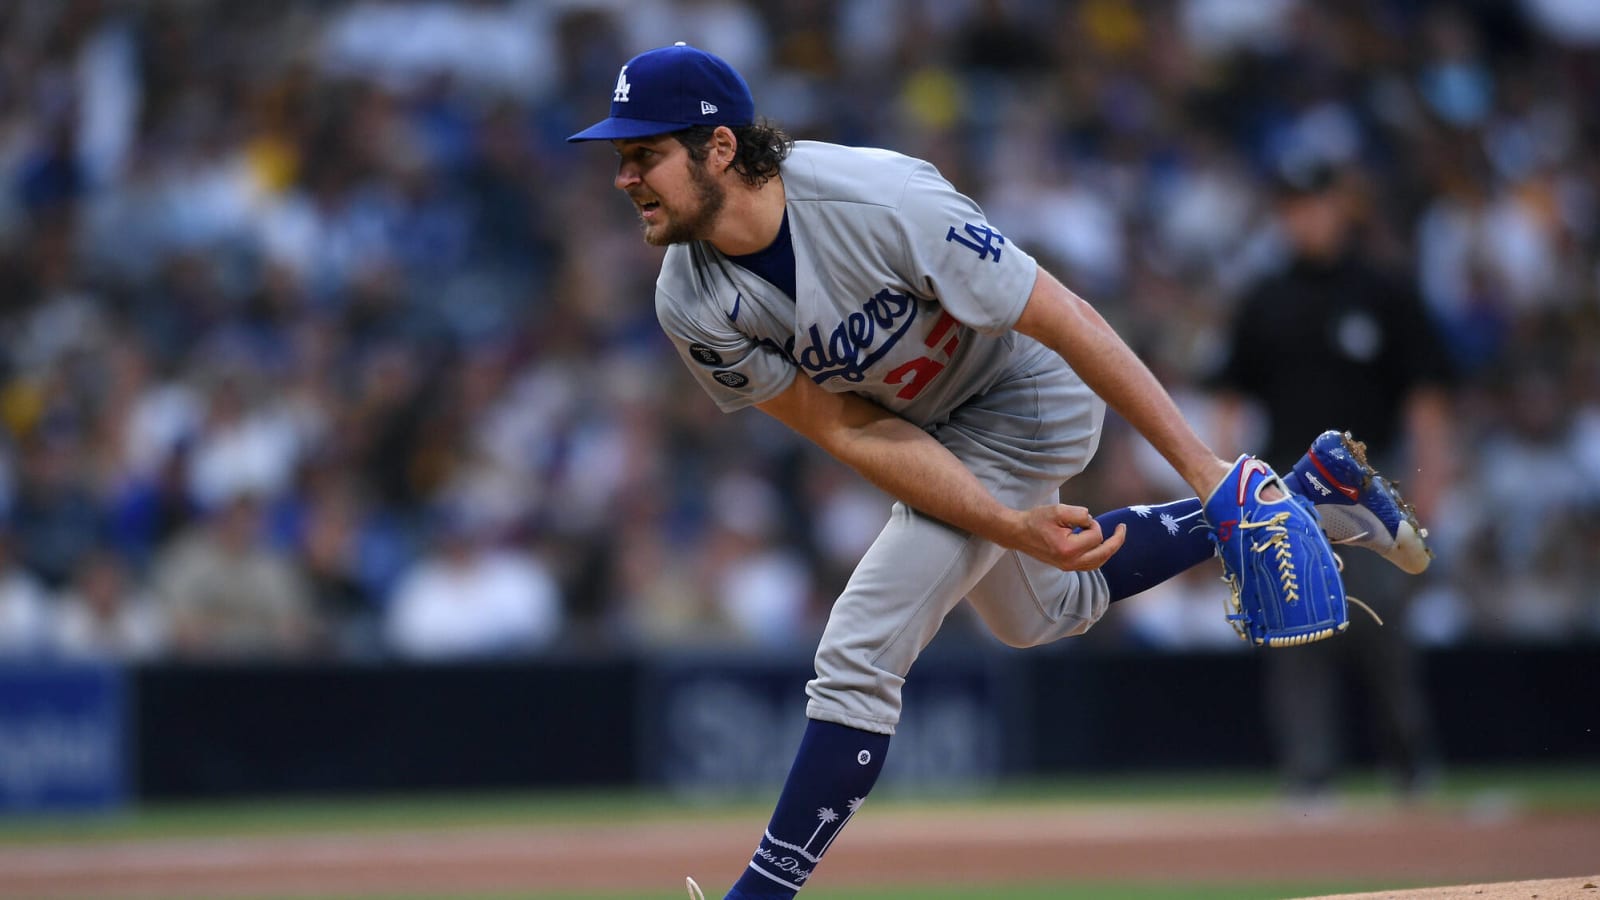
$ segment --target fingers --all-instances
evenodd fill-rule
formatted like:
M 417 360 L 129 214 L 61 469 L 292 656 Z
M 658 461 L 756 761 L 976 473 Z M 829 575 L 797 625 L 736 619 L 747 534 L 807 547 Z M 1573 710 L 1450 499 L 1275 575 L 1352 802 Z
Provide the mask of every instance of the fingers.
M 1053 510 L 1053 533 L 1046 536 L 1046 546 L 1043 553 L 1035 553 L 1041 560 L 1067 571 L 1083 571 L 1097 568 L 1120 549 L 1126 539 L 1126 525 L 1121 525 L 1108 537 L 1103 534 L 1097 521 L 1082 507 L 1059 505 Z
M 1119 524 L 1110 536 L 1102 540 L 1098 540 L 1092 545 L 1072 557 L 1068 563 L 1059 567 L 1071 571 L 1086 571 L 1099 568 L 1115 554 L 1124 544 L 1127 531 L 1125 524 Z M 1087 530 L 1074 536 L 1074 540 L 1080 539 L 1088 534 Z
M 1084 571 L 1098 568 L 1120 550 L 1126 540 L 1127 528 L 1121 524 L 1108 536 L 1103 533 L 1099 523 L 1084 507 L 1056 504 L 1029 510 L 1031 538 L 1015 547 L 1055 567 L 1069 571 Z
M 1055 508 L 1056 512 L 1056 521 L 1063 526 L 1086 529 L 1093 528 L 1098 535 L 1099 529 L 1098 523 L 1085 507 L 1057 504 Z

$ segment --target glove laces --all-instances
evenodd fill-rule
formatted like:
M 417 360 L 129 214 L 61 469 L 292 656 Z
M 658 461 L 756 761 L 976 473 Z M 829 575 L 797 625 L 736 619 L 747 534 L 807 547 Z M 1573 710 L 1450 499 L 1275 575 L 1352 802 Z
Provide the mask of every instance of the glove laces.
M 1262 528 L 1268 531 L 1267 537 L 1250 548 L 1257 553 L 1273 552 L 1276 558 L 1275 562 L 1280 581 L 1284 589 L 1284 598 L 1287 603 L 1299 600 L 1298 581 L 1288 540 L 1288 532 L 1283 523 L 1289 519 L 1291 513 L 1279 512 L 1260 522 L 1241 522 L 1238 527 L 1243 528 Z
M 1266 529 L 1267 537 L 1251 546 L 1253 553 L 1273 553 L 1286 603 L 1299 600 L 1298 578 L 1288 540 L 1288 531 L 1284 524 L 1290 517 L 1289 512 L 1280 512 L 1258 522 L 1240 522 L 1237 528 Z M 1221 580 L 1228 585 L 1231 595 L 1226 602 L 1231 606 L 1232 615 L 1227 616 L 1229 622 L 1242 640 L 1251 640 L 1244 622 L 1240 580 L 1238 576 L 1225 574 Z M 1273 647 L 1297 646 L 1314 642 L 1330 636 L 1337 630 L 1330 628 L 1318 632 L 1290 637 L 1268 639 L 1266 643 Z M 1385 623 L 1369 605 L 1355 597 L 1346 595 L 1346 600 L 1361 608 L 1381 626 Z M 1340 571 L 1344 569 L 1343 560 L 1338 554 L 1334 554 L 1335 563 Z
M 1273 552 L 1285 602 L 1293 603 L 1299 600 L 1298 580 L 1288 539 L 1288 531 L 1284 524 L 1290 517 L 1290 513 L 1286 511 L 1274 514 L 1260 521 L 1238 523 L 1241 529 L 1266 529 L 1266 538 L 1251 544 L 1251 551 L 1259 553 Z M 1229 585 L 1231 595 L 1230 602 L 1234 612 L 1228 619 L 1242 640 L 1250 640 L 1249 632 L 1241 620 L 1243 611 L 1239 578 L 1224 576 L 1223 581 Z M 1265 643 L 1274 647 L 1298 645 L 1322 639 L 1334 633 L 1332 628 L 1317 633 L 1281 638 L 1269 638 Z

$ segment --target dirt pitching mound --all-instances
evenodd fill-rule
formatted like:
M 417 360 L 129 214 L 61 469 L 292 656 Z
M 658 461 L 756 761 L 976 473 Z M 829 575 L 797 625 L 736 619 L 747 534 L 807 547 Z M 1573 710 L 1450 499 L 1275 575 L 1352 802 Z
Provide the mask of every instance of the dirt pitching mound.
M 1455 900 L 1460 897 L 1469 900 L 1583 900 L 1587 898 L 1600 898 L 1600 874 L 1584 877 L 1466 885 L 1397 891 L 1385 891 L 1311 898 L 1304 900 Z

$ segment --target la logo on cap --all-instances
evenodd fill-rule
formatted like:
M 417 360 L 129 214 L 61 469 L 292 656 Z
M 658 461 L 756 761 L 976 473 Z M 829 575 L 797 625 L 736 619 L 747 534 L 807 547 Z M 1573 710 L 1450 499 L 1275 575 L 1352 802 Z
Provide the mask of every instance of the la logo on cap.
M 746 81 L 727 61 L 681 42 L 647 51 L 630 58 L 617 72 L 609 117 L 569 137 L 568 142 L 599 140 L 633 140 L 675 132 L 695 125 L 712 124 L 737 127 L 754 123 L 754 104 Z

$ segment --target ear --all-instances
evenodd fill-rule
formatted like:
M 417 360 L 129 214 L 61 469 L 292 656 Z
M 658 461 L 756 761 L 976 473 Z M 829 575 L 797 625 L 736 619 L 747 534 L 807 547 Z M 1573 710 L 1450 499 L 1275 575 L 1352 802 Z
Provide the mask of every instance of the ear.
M 713 166 L 719 172 L 723 171 L 730 167 L 736 157 L 738 146 L 738 140 L 730 128 L 726 126 L 717 126 L 709 140 L 708 164 Z

